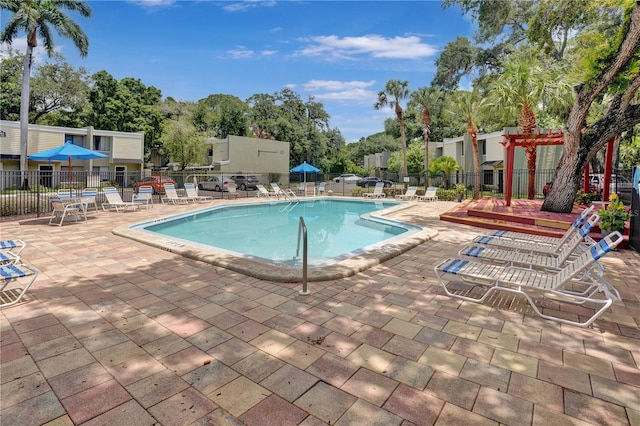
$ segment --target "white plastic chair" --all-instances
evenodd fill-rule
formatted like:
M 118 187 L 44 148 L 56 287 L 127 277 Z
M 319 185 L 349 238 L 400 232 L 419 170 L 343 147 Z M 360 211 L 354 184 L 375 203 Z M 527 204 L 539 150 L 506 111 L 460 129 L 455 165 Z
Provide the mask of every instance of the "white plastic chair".
M 63 226 L 62 225 L 66 217 L 73 217 L 77 223 L 83 215 L 86 223 L 87 219 L 85 206 L 81 203 L 63 203 L 60 197 L 55 196 L 49 198 L 52 205 L 52 215 L 49 221 L 49 225 Z M 61 218 L 59 222 L 55 223 L 54 222 L 57 218 Z

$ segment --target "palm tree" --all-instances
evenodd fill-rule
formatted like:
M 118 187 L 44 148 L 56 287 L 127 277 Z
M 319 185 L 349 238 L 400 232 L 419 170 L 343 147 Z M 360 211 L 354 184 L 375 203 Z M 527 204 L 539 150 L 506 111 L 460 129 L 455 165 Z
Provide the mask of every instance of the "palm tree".
M 388 105 L 393 108 L 394 108 L 400 129 L 403 158 L 403 175 L 408 176 L 407 157 L 407 150 L 405 129 L 403 115 L 403 110 L 399 103 L 409 95 L 408 81 L 390 80 L 385 84 L 385 90 L 378 93 L 378 100 L 374 106 L 376 110 Z
M 428 175 L 428 144 L 431 131 L 431 115 L 429 107 L 434 105 L 438 102 L 442 95 L 441 90 L 436 87 L 421 87 L 411 93 L 409 103 L 414 105 L 422 109 L 421 127 L 424 144 L 424 171 L 427 177 Z M 424 184 L 427 185 L 428 181 Z
M 24 30 L 27 37 L 27 48 L 24 60 L 21 95 L 20 116 L 21 127 L 20 140 L 21 153 L 20 168 L 22 175 L 22 188 L 27 190 L 29 186 L 27 177 L 28 161 L 28 122 L 30 91 L 30 76 L 32 65 L 33 50 L 37 45 L 37 36 L 41 37 L 45 49 L 50 57 L 54 54 L 54 42 L 51 27 L 61 35 L 71 39 L 79 50 L 82 57 L 86 56 L 88 52 L 88 38 L 79 26 L 60 10 L 65 9 L 76 12 L 85 17 L 90 17 L 92 12 L 87 2 L 76 0 L 0 0 L 0 9 L 8 10 L 12 14 L 0 36 L 0 42 L 10 45 L 19 32 Z
M 473 150 L 474 176 L 474 184 L 473 199 L 480 199 L 480 163 L 477 136 L 478 129 L 477 122 L 480 117 L 484 112 L 487 105 L 484 98 L 480 94 L 475 86 L 472 92 L 463 91 L 456 92 L 453 99 L 453 109 L 450 113 L 463 116 L 466 121 L 466 130 L 470 137 Z
M 494 81 L 490 92 L 494 102 L 502 106 L 507 115 L 507 119 L 511 120 L 517 116 L 517 122 L 525 136 L 531 135 L 537 124 L 537 119 L 533 108 L 542 104 L 545 107 L 557 112 L 567 108 L 573 101 L 573 86 L 567 77 L 565 72 L 558 72 L 558 67 L 544 66 L 534 57 L 529 55 L 525 57 L 518 57 L 505 63 L 503 73 Z M 524 147 L 527 161 L 528 173 L 528 199 L 535 199 L 535 175 L 537 151 L 535 139 L 531 138 L 531 143 Z

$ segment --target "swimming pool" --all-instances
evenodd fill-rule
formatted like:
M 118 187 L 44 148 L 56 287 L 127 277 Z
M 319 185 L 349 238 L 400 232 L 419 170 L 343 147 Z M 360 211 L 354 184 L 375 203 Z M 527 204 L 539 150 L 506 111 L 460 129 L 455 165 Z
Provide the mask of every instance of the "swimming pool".
M 348 276 L 404 251 L 408 241 L 413 246 L 427 240 L 421 227 L 385 218 L 384 215 L 408 204 L 381 200 L 357 200 L 335 196 L 302 201 L 297 204 L 279 201 L 226 204 L 136 224 L 120 230 L 122 235 L 253 276 L 276 281 L 300 281 L 302 245 L 298 248 L 299 217 L 304 218 L 308 234 L 308 280 Z

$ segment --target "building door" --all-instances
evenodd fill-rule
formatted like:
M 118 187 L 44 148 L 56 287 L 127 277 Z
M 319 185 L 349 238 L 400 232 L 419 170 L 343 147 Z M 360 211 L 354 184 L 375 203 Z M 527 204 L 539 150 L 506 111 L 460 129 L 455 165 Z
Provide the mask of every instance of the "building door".
M 53 166 L 49 165 L 39 165 L 39 184 L 48 188 L 53 188 Z
M 115 169 L 115 176 L 117 184 L 121 187 L 125 187 L 126 181 L 126 167 L 124 166 L 116 166 Z

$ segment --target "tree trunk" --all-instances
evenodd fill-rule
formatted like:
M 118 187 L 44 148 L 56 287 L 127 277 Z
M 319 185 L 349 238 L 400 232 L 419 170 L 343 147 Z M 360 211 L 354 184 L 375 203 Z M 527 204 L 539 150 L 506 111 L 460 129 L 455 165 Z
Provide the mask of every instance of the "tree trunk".
M 536 177 L 536 172 L 535 174 L 536 167 L 537 149 L 535 145 L 529 145 L 525 147 L 525 154 L 527 162 L 528 172 L 528 199 L 535 199 L 536 191 L 536 187 L 535 183 Z
M 469 134 L 471 139 L 473 150 L 474 177 L 474 184 L 473 199 L 475 200 L 480 198 L 480 169 L 479 152 L 477 138 L 477 129 L 475 125 L 470 121 L 469 121 L 467 125 L 467 131 Z
M 30 87 L 30 74 L 32 62 L 33 49 L 36 43 L 31 41 L 35 39 L 35 29 L 27 45 L 27 49 L 24 60 L 22 80 L 20 114 L 20 150 L 21 154 L 20 161 L 20 167 L 22 183 L 20 189 L 25 190 L 29 190 L 28 173 L 28 137 L 29 115 Z
M 426 106 L 423 110 L 422 119 L 422 131 L 424 144 L 425 154 L 424 158 L 425 182 L 425 187 L 429 186 L 428 185 L 428 160 L 428 154 L 429 156 L 428 147 L 429 137 L 431 130 L 431 118 L 429 109 Z
M 395 111 L 397 116 L 400 128 L 401 139 L 403 158 L 403 175 L 408 177 L 407 154 L 406 136 L 405 132 L 403 116 L 403 111 L 397 102 L 396 104 Z

